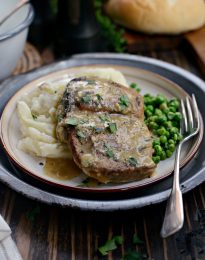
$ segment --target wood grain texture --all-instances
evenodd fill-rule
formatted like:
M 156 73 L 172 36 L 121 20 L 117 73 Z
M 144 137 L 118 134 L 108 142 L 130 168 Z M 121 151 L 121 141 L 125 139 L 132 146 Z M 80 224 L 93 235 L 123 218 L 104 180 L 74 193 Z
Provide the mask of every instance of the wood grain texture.
M 176 260 L 181 259 L 205 259 L 205 252 L 203 248 L 205 241 L 205 183 L 184 196 L 185 214 L 185 223 L 183 229 L 176 234 L 166 239 L 160 238 L 160 231 L 165 209 L 166 202 L 164 203 L 139 209 L 120 212 L 89 212 L 53 206 L 49 206 L 29 199 L 11 190 L 4 185 L 0 183 L 0 212 L 9 224 L 12 230 L 12 236 L 16 243 L 18 248 L 24 259 L 33 260 L 64 260 L 68 259 L 75 260 L 82 260 L 86 259 L 91 260 L 110 260 L 121 259 L 124 254 L 130 249 L 137 251 L 144 255 L 144 259 L 167 260 L 172 259 Z M 187 69 L 200 76 L 200 75 L 194 64 L 186 57 L 182 50 L 173 50 L 175 51 L 153 52 L 143 53 L 144 55 L 164 60 Z M 105 256 L 101 256 L 96 249 L 115 235 L 120 235 L 124 238 L 122 246 Z M 134 245 L 132 241 L 134 233 L 143 241 L 144 244 Z

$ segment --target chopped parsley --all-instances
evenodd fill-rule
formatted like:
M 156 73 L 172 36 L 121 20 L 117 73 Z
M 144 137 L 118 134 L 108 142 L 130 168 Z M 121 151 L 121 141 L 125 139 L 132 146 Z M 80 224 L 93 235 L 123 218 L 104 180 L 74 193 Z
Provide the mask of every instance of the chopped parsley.
M 142 91 L 141 90 L 138 86 L 137 83 L 131 83 L 130 85 L 130 89 L 131 88 L 137 91 L 138 92 Z
M 114 153 L 113 152 L 107 144 L 105 144 L 105 149 L 106 147 L 105 153 L 108 158 L 114 158 Z
M 108 128 L 111 134 L 112 132 L 112 134 L 116 133 L 117 129 L 117 127 L 116 123 L 109 123 L 108 126 Z
M 86 104 L 90 102 L 91 100 L 91 96 L 87 94 L 88 95 L 86 95 L 81 98 L 81 102 L 83 103 L 87 103 Z
M 37 119 L 37 115 L 33 113 L 32 112 L 32 116 L 35 121 Z
M 78 125 L 78 120 L 75 118 L 69 118 L 67 119 L 66 120 L 66 124 L 74 126 Z
M 109 115 L 103 114 L 99 116 L 100 120 L 103 122 L 110 121 L 109 117 L 107 116 Z
M 96 131 L 94 132 L 98 134 L 103 132 L 104 130 L 104 128 L 93 126 L 93 130 Z
M 86 119 L 81 119 L 79 122 L 80 124 L 84 124 L 89 122 L 90 121 Z
M 113 250 L 117 249 L 117 246 L 122 244 L 123 243 L 123 239 L 122 236 L 115 236 L 111 239 L 106 241 L 106 243 L 102 246 L 98 248 L 99 252 L 104 256 L 108 254 L 108 252 Z
M 128 161 L 130 165 L 135 167 L 138 163 L 137 159 L 133 157 L 130 157 Z
M 90 85 L 92 85 L 96 84 L 95 80 L 91 80 L 89 79 L 85 81 Z
M 129 99 L 127 95 L 122 95 L 119 99 L 119 103 L 122 109 L 125 109 L 123 108 L 128 107 L 129 103 Z
M 77 137 L 81 139 L 85 138 L 86 136 L 82 133 L 84 132 L 78 131 L 77 132 Z
M 103 99 L 103 98 L 100 94 L 96 94 L 98 101 L 102 101 Z

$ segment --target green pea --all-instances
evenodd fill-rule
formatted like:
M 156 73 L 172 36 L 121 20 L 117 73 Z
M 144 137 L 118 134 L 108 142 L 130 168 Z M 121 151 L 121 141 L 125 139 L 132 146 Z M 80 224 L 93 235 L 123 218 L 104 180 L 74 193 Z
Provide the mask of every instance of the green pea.
M 160 145 L 160 140 L 159 139 L 155 139 L 155 141 L 154 139 L 152 145 L 153 147 L 157 145 Z
M 179 132 L 179 131 L 177 127 L 173 127 L 168 131 L 172 134 L 175 134 Z
M 162 114 L 163 115 L 159 115 L 157 121 L 158 123 L 163 124 L 167 121 L 167 117 L 166 116 Z
M 179 108 L 180 107 L 180 103 L 177 99 L 173 99 L 169 101 L 169 105 L 174 107 Z
M 166 154 L 167 158 L 170 158 L 172 156 L 173 152 L 169 150 L 166 150 Z
M 174 133 L 176 134 L 174 134 L 172 139 L 175 141 L 178 141 L 178 134 Z
M 149 128 L 152 129 L 158 129 L 158 124 L 154 122 L 150 122 L 148 125 Z
M 164 127 L 162 127 L 157 130 L 157 134 L 161 136 L 161 135 L 165 135 L 167 131 L 166 130 Z
M 178 141 L 181 141 L 183 139 L 183 135 L 179 133 L 178 136 Z
M 174 118 L 173 119 L 177 121 L 180 121 L 182 118 L 182 114 L 180 112 L 176 112 Z
M 169 144 L 169 146 L 168 146 L 170 151 L 174 152 L 175 148 L 175 145 L 173 144 Z
M 175 141 L 171 139 L 169 139 L 168 142 L 170 144 L 174 144 L 175 146 Z
M 153 112 L 154 110 L 154 106 L 153 105 L 149 105 L 146 107 L 149 111 Z
M 152 112 L 150 110 L 146 110 L 144 111 L 146 116 L 148 117 L 152 116 Z
M 167 116 L 169 120 L 173 120 L 173 119 L 175 115 L 176 114 L 172 112 L 168 112 Z
M 154 162 L 156 164 L 160 162 L 160 156 L 153 156 L 152 159 Z
M 154 114 L 155 112 L 155 115 L 161 116 L 163 114 L 161 110 L 157 108 L 156 107 Z
M 165 134 L 164 134 L 168 139 L 170 135 L 169 131 L 166 130 Z
M 153 135 L 157 136 L 157 129 L 152 129 L 152 131 Z
M 177 109 L 177 108 L 173 106 L 169 106 L 169 111 L 175 113 Z
M 157 95 L 156 100 L 157 105 L 158 104 L 162 104 L 162 103 L 166 102 L 166 98 L 162 95 Z
M 149 118 L 148 120 L 149 122 L 153 121 L 153 122 L 157 121 L 158 117 L 159 116 L 154 115 L 150 117 Z
M 163 136 L 160 136 L 160 142 L 163 143 L 163 144 L 167 142 L 167 137 L 165 135 L 161 135 Z
M 165 102 L 164 102 L 160 104 L 159 108 L 164 111 L 164 110 L 168 109 L 167 103 Z
M 165 151 L 162 151 L 161 155 L 160 153 L 160 158 L 161 160 L 165 160 L 167 157 L 167 156 Z
M 172 122 L 170 121 L 166 121 L 162 124 L 167 128 L 171 128 L 172 126 Z
M 173 121 L 172 124 L 173 126 L 179 128 L 179 121 Z
M 159 155 L 159 157 L 162 152 L 162 147 L 159 145 L 158 145 L 154 146 L 154 147 L 156 155 Z

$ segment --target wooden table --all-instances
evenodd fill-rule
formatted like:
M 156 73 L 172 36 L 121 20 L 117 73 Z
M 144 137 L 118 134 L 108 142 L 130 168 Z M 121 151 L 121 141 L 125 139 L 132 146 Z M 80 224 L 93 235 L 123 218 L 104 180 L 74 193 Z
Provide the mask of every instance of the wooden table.
M 2 184 L 0 184 L 0 212 L 12 229 L 12 236 L 16 243 L 18 248 L 24 259 L 33 259 L 37 260 L 50 259 L 70 259 L 74 260 L 95 259 L 121 259 L 123 255 L 131 249 L 140 253 L 142 259 L 153 259 L 157 260 L 164 259 L 205 259 L 205 184 L 203 184 L 187 194 L 184 195 L 185 221 L 183 229 L 178 233 L 167 239 L 160 238 L 160 231 L 165 209 L 165 203 L 147 207 L 141 209 L 110 213 L 94 212 L 84 212 L 77 210 L 60 208 L 55 206 L 50 206 L 33 201 L 11 190 Z M 192 59 L 180 49 L 166 51 L 139 53 L 139 54 L 164 60 L 184 68 L 200 76 L 199 72 Z M 106 256 L 101 256 L 98 252 L 97 248 L 117 234 L 123 237 L 124 241 L 117 249 L 111 252 Z M 135 245 L 132 240 L 135 233 L 144 242 Z

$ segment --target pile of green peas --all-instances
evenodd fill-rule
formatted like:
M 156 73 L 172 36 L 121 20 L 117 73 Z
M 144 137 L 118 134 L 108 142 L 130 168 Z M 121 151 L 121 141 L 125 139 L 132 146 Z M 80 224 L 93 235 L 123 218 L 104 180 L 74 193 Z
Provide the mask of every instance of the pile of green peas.
M 151 94 L 144 94 L 144 108 L 145 122 L 149 129 L 153 134 L 154 138 L 153 143 L 154 152 L 152 158 L 155 163 L 159 163 L 160 161 L 165 159 L 171 157 L 175 149 L 178 142 L 181 141 L 183 137 L 180 133 L 180 122 L 182 118 L 182 114 L 179 111 L 180 106 L 180 102 L 175 98 L 169 100 L 164 96 L 160 94 L 156 96 L 152 96 Z

